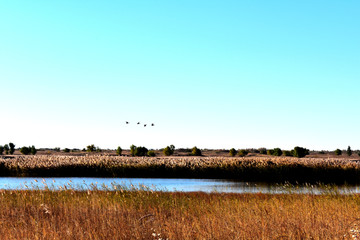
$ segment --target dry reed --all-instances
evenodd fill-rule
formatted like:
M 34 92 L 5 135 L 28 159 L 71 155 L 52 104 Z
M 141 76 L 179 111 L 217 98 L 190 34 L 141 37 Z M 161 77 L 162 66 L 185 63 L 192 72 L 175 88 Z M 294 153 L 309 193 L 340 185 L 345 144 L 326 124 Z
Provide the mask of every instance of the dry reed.
M 81 192 L 70 190 L 65 191 L 0 191 L 0 239 L 175 239 L 305 239 L 356 239 L 358 233 L 358 226 L 360 199 L 360 195 L 339 195 L 333 194 L 316 196 L 311 194 L 306 195 L 286 194 L 282 195 L 250 194 L 237 194 L 171 193 L 152 191 L 85 191 Z
M 95 177 L 165 177 L 188 178 L 228 178 L 246 181 L 285 182 L 305 182 L 312 183 L 316 182 L 333 183 L 360 183 L 360 162 L 348 159 L 331 159 L 305 158 L 301 159 L 290 157 L 248 157 L 244 158 L 220 157 L 131 157 L 94 155 L 86 156 L 48 156 L 40 155 L 38 156 L 16 156 L 10 159 L 4 158 L 0 158 L 0 176 L 29 176 L 38 177 L 73 176 L 84 177 L 88 176 Z

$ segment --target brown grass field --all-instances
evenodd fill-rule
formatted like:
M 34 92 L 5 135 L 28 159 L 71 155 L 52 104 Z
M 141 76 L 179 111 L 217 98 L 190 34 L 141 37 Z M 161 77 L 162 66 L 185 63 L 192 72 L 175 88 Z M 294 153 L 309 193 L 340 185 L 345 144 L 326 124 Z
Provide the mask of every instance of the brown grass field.
M 176 240 L 191 239 L 359 239 L 360 223 L 360 195 L 345 195 L 329 194 L 325 195 L 305 195 L 287 194 L 279 195 L 263 194 L 171 193 L 139 190 L 135 191 L 89 191 L 79 192 L 71 190 L 57 191 L 44 190 L 46 191 L 0 191 L 0 239 L 172 239 Z

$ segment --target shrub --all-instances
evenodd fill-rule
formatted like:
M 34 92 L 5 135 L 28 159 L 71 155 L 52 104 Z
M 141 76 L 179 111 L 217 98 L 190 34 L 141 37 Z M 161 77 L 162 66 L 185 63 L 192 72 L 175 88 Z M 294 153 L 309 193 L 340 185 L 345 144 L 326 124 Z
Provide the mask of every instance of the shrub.
M 307 156 L 305 155 L 309 155 L 309 151 L 308 149 L 296 146 L 292 151 L 291 151 L 294 157 L 296 157 L 301 158 Z
M 195 146 L 192 148 L 192 155 L 195 156 L 201 156 L 202 154 L 201 150 L 199 149 Z
M 60 152 L 60 147 L 55 147 L 54 150 L 56 152 Z
M 360 151 L 358 154 L 359 158 L 360 156 Z
M 342 155 L 342 151 L 340 149 L 336 149 L 334 152 L 335 154 L 339 156 L 340 155 Z
M 156 155 L 154 151 L 151 150 L 147 152 L 147 155 L 150 157 L 155 157 Z
M 238 151 L 238 155 L 241 157 L 243 157 L 247 155 L 248 155 L 249 152 L 247 150 L 243 149 L 242 149 Z
M 350 146 L 348 146 L 347 151 L 347 155 L 350 156 L 352 155 L 352 151 Z
M 164 155 L 167 156 L 173 155 L 173 154 L 175 150 L 175 146 L 173 145 L 169 145 L 171 146 L 168 146 L 165 148 L 163 150 Z
M 280 148 L 274 148 L 273 150 L 273 154 L 271 155 L 277 156 L 281 156 L 283 152 L 282 151 Z
M 116 152 L 116 154 L 121 156 L 122 152 L 122 148 L 119 146 L 118 145 Z
M 31 149 L 28 147 L 24 147 L 26 146 L 22 147 L 20 150 L 20 154 L 21 153 L 25 155 L 27 155 L 31 153 Z
M 192 149 L 186 148 L 180 148 L 176 150 L 179 152 L 191 153 L 192 151 Z
M 265 148 L 259 148 L 258 150 L 260 154 L 265 154 L 266 156 L 267 152 L 267 149 Z
M 63 151 L 67 153 L 71 151 L 70 150 L 69 148 L 65 148 Z
M 2 155 L 4 151 L 4 147 L 0 145 L 0 155 Z
M 100 147 L 96 147 L 96 152 L 102 152 L 102 149 Z
M 233 148 L 231 148 L 229 152 L 229 155 L 233 157 L 237 154 L 237 151 Z
M 9 153 L 12 155 L 14 153 L 15 149 L 15 144 L 14 144 L 10 142 L 9 145 L 10 149 Z
M 148 152 L 148 149 L 145 147 L 136 147 L 134 154 L 136 156 L 146 156 Z
M 87 146 L 87 150 L 85 151 L 90 152 L 94 152 L 96 149 L 93 143 L 92 145 L 89 145 Z
M 268 151 L 267 149 L 267 155 L 273 155 L 274 151 L 273 149 L 269 149 Z
M 290 151 L 284 150 L 283 152 L 283 156 L 293 156 L 292 152 Z
M 325 154 L 325 151 L 322 150 L 322 151 L 317 152 L 320 154 Z
M 163 152 L 165 156 L 169 156 L 173 154 L 173 152 L 171 150 L 169 146 L 168 146 L 164 148 L 163 151 Z

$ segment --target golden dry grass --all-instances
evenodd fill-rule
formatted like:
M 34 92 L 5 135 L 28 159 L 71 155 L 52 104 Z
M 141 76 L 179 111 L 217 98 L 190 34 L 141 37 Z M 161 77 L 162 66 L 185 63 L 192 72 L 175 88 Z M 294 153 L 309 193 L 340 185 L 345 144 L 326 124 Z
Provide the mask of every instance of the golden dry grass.
M 334 194 L 318 196 L 289 194 L 284 195 L 243 194 L 170 193 L 149 191 L 96 191 L 78 192 L 70 190 L 66 191 L 0 191 L 0 239 L 7 239 L 182 239 L 355 239 L 357 232 L 357 221 L 360 217 L 360 195 L 349 195 L 343 196 Z
M 327 159 L 313 158 L 273 157 L 200 157 L 132 157 L 97 155 L 82 156 L 40 155 L 34 156 L 15 156 L 12 158 L 0 158 L 0 175 L 5 176 L 26 176 L 41 177 L 66 176 L 119 177 L 165 177 L 188 178 L 229 178 L 247 181 L 284 182 L 306 182 L 313 183 L 317 182 L 332 183 L 360 183 L 360 165 L 359 161 L 341 158 L 325 158 Z
M 191 168 L 202 167 L 213 167 L 244 165 L 268 166 L 269 164 L 274 165 L 295 165 L 329 167 L 340 166 L 344 168 L 360 168 L 359 162 L 351 159 L 337 158 L 304 158 L 282 157 L 265 156 L 263 157 L 131 157 L 117 156 L 95 155 L 84 156 L 58 155 L 37 155 L 33 156 L 17 155 L 9 159 L 0 157 L 0 163 L 1 163 L 10 168 L 45 168 L 80 165 L 85 166 L 132 166 L 136 167 L 141 166 L 151 166 L 155 165 L 173 167 L 187 167 Z

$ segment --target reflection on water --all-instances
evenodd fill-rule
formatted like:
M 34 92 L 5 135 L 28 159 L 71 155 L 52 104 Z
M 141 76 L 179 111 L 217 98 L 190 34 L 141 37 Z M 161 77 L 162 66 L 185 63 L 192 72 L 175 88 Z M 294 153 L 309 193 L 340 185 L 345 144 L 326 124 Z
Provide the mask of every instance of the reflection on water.
M 220 179 L 175 179 L 153 178 L 26 178 L 0 177 L 0 189 L 47 189 L 58 190 L 65 189 L 86 190 L 90 189 L 111 190 L 116 190 L 120 188 L 125 189 L 144 189 L 166 191 L 175 191 L 192 192 L 197 191 L 208 192 L 231 193 L 311 193 L 315 194 L 332 193 L 339 193 L 343 194 L 352 193 L 360 193 L 360 186 L 340 186 L 318 185 L 302 185 L 280 184 L 251 183 Z

